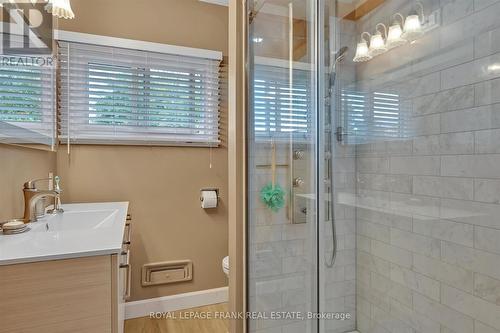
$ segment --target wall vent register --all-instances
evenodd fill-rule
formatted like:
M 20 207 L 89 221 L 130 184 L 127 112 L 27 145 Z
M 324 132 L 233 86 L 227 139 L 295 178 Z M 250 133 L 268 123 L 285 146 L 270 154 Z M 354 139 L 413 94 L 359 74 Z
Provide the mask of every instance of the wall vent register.
M 193 279 L 192 273 L 193 271 L 193 265 L 191 260 L 183 260 L 181 261 L 176 261 L 146 264 L 142 267 L 142 286 L 149 286 L 181 282 L 189 281 Z

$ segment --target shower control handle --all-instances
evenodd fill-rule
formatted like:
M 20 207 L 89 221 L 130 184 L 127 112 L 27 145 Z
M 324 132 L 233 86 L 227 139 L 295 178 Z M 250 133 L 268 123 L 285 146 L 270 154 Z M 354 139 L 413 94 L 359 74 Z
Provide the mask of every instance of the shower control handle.
M 305 182 L 303 178 L 301 177 L 298 177 L 294 178 L 293 182 L 293 186 L 295 187 L 299 187 L 303 186 Z
M 296 150 L 293 152 L 293 156 L 294 160 L 302 160 L 304 157 L 304 151 L 302 150 Z

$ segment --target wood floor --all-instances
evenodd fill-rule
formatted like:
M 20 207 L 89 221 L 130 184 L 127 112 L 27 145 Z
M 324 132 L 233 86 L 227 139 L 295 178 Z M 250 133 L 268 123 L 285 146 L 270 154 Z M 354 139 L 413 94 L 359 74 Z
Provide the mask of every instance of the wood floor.
M 213 318 L 215 313 L 227 312 L 227 304 L 223 303 L 214 305 L 173 312 L 168 318 L 154 319 L 147 317 L 132 319 L 125 321 L 125 333 L 228 333 L 228 321 L 223 319 L 205 319 L 195 318 L 186 319 L 187 315 L 192 317 L 193 312 L 195 317 L 199 315 L 212 314 Z

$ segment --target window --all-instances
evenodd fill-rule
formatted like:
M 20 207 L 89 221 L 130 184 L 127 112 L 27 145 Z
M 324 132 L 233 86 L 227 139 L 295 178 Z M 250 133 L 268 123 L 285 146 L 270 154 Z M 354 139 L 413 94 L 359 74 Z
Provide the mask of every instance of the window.
M 404 108 L 398 94 L 377 92 L 370 93 L 357 91 L 341 90 L 341 106 L 344 116 L 345 131 L 349 143 L 366 143 L 384 139 L 392 139 L 405 138 L 410 136 L 409 119 L 409 112 Z
M 72 143 L 109 144 L 191 145 L 198 146 L 216 146 L 219 142 L 219 104 L 220 86 L 219 82 L 220 60 L 175 55 L 74 43 L 60 42 L 60 57 L 61 79 L 59 83 L 61 94 L 60 108 L 61 122 L 61 138 Z
M 309 71 L 300 69 L 294 69 L 292 77 L 293 81 L 290 88 L 289 68 L 262 64 L 256 64 L 255 67 L 253 94 L 254 92 L 254 128 L 256 139 L 287 139 L 292 134 L 296 140 L 307 139 L 311 133 L 312 120 L 310 107 L 311 103 Z
M 54 72 L 51 66 L 44 66 L 43 62 L 32 61 L 36 58 L 24 56 L 9 56 L 3 57 L 0 66 L 0 142 L 11 143 L 33 143 L 53 145 L 55 111 L 54 104 Z

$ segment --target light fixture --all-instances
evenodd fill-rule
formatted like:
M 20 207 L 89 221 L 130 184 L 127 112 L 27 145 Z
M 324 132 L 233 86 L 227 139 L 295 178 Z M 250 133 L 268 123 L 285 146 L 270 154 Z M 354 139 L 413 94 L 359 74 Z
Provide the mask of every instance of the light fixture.
M 401 46 L 407 43 L 408 41 L 402 37 L 403 33 L 403 31 L 402 26 L 404 22 L 404 18 L 401 13 L 397 13 L 393 15 L 394 20 L 392 24 L 389 28 L 386 43 L 387 48 L 390 49 Z M 400 22 L 395 18 L 398 17 L 402 20 Z
M 72 19 L 76 16 L 75 15 L 71 7 L 70 0 L 47 0 L 48 2 L 45 8 L 47 11 L 57 18 Z
M 364 38 L 365 33 L 367 35 L 369 40 L 372 36 L 367 32 L 362 32 L 360 41 L 357 45 L 355 57 L 353 59 L 354 62 L 363 62 L 368 61 L 372 59 L 372 57 L 369 52 L 369 49 L 367 39 Z
M 417 1 L 416 6 L 418 6 L 421 12 L 419 16 L 415 9 L 406 19 L 404 25 L 403 33 L 402 37 L 409 41 L 414 41 L 423 34 L 422 27 L 422 23 L 421 23 L 424 19 L 424 9 L 422 3 L 418 2 Z
M 373 57 L 384 53 L 388 50 L 385 44 L 385 42 L 384 37 L 385 36 L 387 36 L 387 29 L 385 25 L 379 22 L 376 26 L 376 32 L 373 36 L 372 34 L 370 41 L 369 54 Z M 384 35 L 384 36 L 383 36 L 380 30 L 377 28 L 382 27 L 384 28 Z
M 252 39 L 254 43 L 262 43 L 264 39 L 261 37 L 253 37 L 253 39 Z

